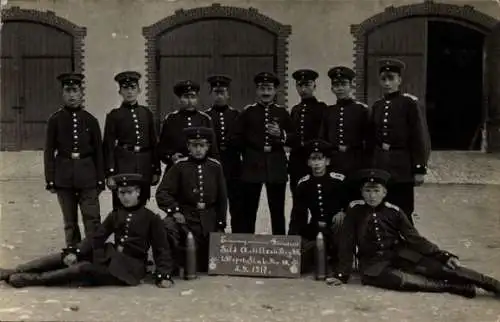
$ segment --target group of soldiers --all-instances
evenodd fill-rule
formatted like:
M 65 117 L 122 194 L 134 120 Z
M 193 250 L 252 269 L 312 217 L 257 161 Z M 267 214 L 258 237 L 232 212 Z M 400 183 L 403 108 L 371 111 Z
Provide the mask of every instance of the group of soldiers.
M 190 232 L 196 241 L 198 270 L 207 271 L 209 233 L 225 231 L 228 203 L 231 216 L 231 233 L 254 234 L 262 185 L 266 185 L 273 235 L 285 235 L 285 203 L 286 185 L 289 180 L 293 203 L 288 234 L 302 236 L 302 270 L 306 273 L 313 263 L 314 245 L 318 233 L 325 235 L 330 271 L 326 280 L 330 286 L 348 282 L 353 266 L 353 258 L 358 257 L 362 283 L 391 289 L 455 293 L 473 298 L 476 285 L 500 296 L 500 282 L 461 266 L 455 255 L 441 250 L 418 233 L 413 225 L 414 187 L 423 183 L 429 152 L 427 128 L 416 98 L 400 91 L 404 63 L 391 59 L 380 60 L 379 79 L 385 95 L 370 107 L 353 98 L 355 71 L 343 66 L 331 68 L 328 73 L 337 103 L 331 107 L 314 97 L 318 72 L 306 68 L 292 73 L 301 101 L 289 111 L 276 103 L 276 93 L 281 81 L 273 73 L 261 72 L 254 77 L 257 101 L 239 110 L 229 106 L 231 78 L 219 74 L 208 78 L 213 105 L 204 112 L 198 108 L 199 83 L 181 80 L 172 90 L 178 98 L 179 108 L 165 116 L 158 139 L 152 111 L 138 104 L 140 73 L 130 71 L 115 76 L 124 103 L 107 114 L 103 138 L 96 119 L 81 106 L 83 75 L 71 73 L 59 76 L 63 89 L 64 107 L 51 116 L 48 122 L 45 162 L 47 189 L 57 194 L 63 215 L 67 247 L 58 255 L 44 257 L 3 272 L 0 277 L 14 286 L 47 285 L 83 279 L 94 284 L 137 285 L 144 275 L 148 248 L 152 246 L 156 266 L 155 281 L 159 287 L 170 287 L 173 283 L 171 276 L 178 273 L 185 264 L 185 238 Z M 113 210 L 101 225 L 98 195 L 106 186 L 113 191 Z M 166 215 L 163 220 L 146 208 L 153 186 L 158 184 L 155 201 Z M 77 207 L 80 206 L 87 238 L 82 242 L 78 226 Z M 113 232 L 115 243 L 104 243 Z M 167 167 L 161 179 L 161 162 Z

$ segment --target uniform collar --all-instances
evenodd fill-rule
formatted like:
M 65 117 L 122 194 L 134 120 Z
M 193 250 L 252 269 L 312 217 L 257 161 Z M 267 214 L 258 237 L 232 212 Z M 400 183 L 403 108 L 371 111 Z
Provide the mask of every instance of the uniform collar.
M 385 93 L 384 98 L 387 99 L 392 99 L 401 95 L 401 92 L 399 91 L 397 91 L 392 93 L 386 94 Z
M 204 158 L 200 159 L 196 159 L 191 156 L 188 157 L 190 161 L 191 161 L 196 164 L 200 164 L 205 163 L 208 157 L 208 153 L 210 152 L 207 152 L 206 156 Z
M 337 104 L 343 106 L 350 104 L 355 100 L 351 97 L 346 97 L 348 98 L 344 98 L 337 100 Z
M 132 104 L 124 102 L 123 102 L 121 106 L 127 108 L 137 108 L 139 106 L 138 103 L 139 102 L 136 102 Z
M 306 104 L 317 103 L 318 101 L 316 97 L 314 96 L 310 96 L 312 97 L 302 98 L 301 97 L 301 102 L 302 104 Z
M 77 112 L 82 110 L 83 108 L 83 107 L 81 104 L 80 106 L 75 108 L 66 106 L 63 106 L 63 109 L 69 112 Z
M 217 111 L 218 112 L 225 112 L 228 108 L 229 106 L 228 105 L 224 105 L 220 106 L 213 105 L 213 109 Z
M 179 110 L 179 113 L 186 115 L 193 115 L 197 113 L 199 111 L 196 109 L 190 110 L 183 108 Z

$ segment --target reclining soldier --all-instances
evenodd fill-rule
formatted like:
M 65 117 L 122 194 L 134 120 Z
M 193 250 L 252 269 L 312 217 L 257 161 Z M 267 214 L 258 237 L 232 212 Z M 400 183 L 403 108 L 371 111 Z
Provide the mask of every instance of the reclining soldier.
M 322 140 L 316 139 L 308 142 L 302 147 L 304 155 L 308 156 L 309 174 L 299 180 L 295 192 L 288 235 L 298 235 L 302 237 L 302 273 L 308 273 L 314 266 L 314 254 L 316 242 L 316 237 L 320 231 L 324 235 L 330 267 L 335 267 L 337 258 L 338 232 L 345 215 L 342 211 L 347 205 L 344 180 L 345 176 L 339 173 L 327 171 L 333 146 Z M 310 212 L 312 220 L 308 221 Z
M 155 280 L 157 287 L 166 288 L 173 286 L 171 275 L 173 263 L 165 231 L 163 227 L 161 217 L 146 208 L 147 195 L 141 193 L 142 187 L 149 187 L 140 174 L 122 174 L 112 177 L 116 183 L 120 206 L 109 214 L 93 236 L 87 237 L 78 247 L 66 248 L 60 253 L 53 254 L 30 261 L 10 270 L 0 269 L 0 280 L 4 280 L 13 287 L 62 285 L 75 283 L 93 286 L 104 285 L 114 285 L 133 286 L 139 284 L 146 274 L 146 264 L 149 247 L 152 246 L 156 267 Z M 106 243 L 107 238 L 114 232 L 115 243 Z
M 340 249 L 340 262 L 335 277 L 346 284 L 351 272 L 354 248 L 357 243 L 362 284 L 400 291 L 445 292 L 471 298 L 476 296 L 476 286 L 500 296 L 500 281 L 463 266 L 459 262 L 457 256 L 440 248 L 419 234 L 413 226 L 404 212 L 398 207 L 384 200 L 387 193 L 386 186 L 390 176 L 386 171 L 375 169 L 365 169 L 360 174 L 363 200 L 357 200 L 350 203 L 343 224 Z
M 169 240 L 173 248 L 175 261 L 179 269 L 185 267 L 185 243 L 188 232 L 192 232 L 197 248 L 197 270 L 205 273 L 208 269 L 209 236 L 211 232 L 223 232 L 226 226 L 227 202 L 227 194 L 225 181 L 221 164 L 217 160 L 207 157 L 214 136 L 212 128 L 202 127 L 191 127 L 184 129 L 189 156 L 178 160 L 165 174 L 157 190 L 156 195 L 157 205 L 168 215 L 163 219 Z

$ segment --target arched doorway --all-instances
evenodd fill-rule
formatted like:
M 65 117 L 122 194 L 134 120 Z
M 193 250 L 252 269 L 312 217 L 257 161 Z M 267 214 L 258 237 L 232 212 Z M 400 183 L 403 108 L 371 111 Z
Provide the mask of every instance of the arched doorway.
M 82 55 L 83 41 L 86 33 L 85 28 L 79 27 L 64 19 L 56 16 L 53 12 L 42 12 L 34 10 L 25 10 L 18 7 L 13 7 L 2 11 L 1 64 L 1 88 L 0 149 L 5 150 L 40 150 L 44 148 L 45 134 L 45 125 L 49 116 L 61 106 L 60 84 L 55 80 L 58 74 L 70 71 L 83 71 Z
M 498 103 L 488 104 L 490 81 L 484 72 L 488 69 L 484 57 L 493 54 L 486 45 L 491 37 L 499 37 L 493 33 L 497 20 L 479 12 L 468 6 L 459 6 L 427 1 L 423 3 L 398 7 L 389 7 L 383 12 L 366 20 L 359 25 L 351 26 L 356 46 L 355 65 L 358 81 L 357 96 L 366 100 L 370 105 L 382 95 L 378 85 L 377 60 L 381 57 L 395 57 L 405 62 L 407 66 L 404 76 L 403 91 L 416 95 L 427 118 L 433 150 L 478 150 L 485 146 L 482 135 L 491 109 L 495 109 Z M 491 151 L 496 142 L 488 142 Z
M 148 104 L 160 119 L 176 108 L 176 99 L 171 91 L 176 80 L 189 79 L 202 83 L 201 98 L 202 104 L 208 104 L 208 86 L 205 81 L 208 75 L 214 73 L 222 73 L 230 75 L 233 79 L 231 105 L 240 109 L 254 100 L 253 75 L 260 71 L 274 71 L 280 78 L 283 85 L 279 97 L 279 103 L 286 103 L 286 92 L 287 38 L 291 31 L 290 26 L 283 25 L 257 12 L 257 10 L 215 5 L 178 12 L 142 30 L 147 40 L 147 64 Z

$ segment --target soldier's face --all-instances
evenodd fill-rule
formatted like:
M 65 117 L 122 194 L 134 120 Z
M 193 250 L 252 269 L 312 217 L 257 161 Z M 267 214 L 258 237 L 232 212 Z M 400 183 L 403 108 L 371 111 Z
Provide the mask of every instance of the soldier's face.
M 375 207 L 381 204 L 385 197 L 387 193 L 387 191 L 384 185 L 377 183 L 365 183 L 361 190 L 364 201 L 371 207 Z
M 304 98 L 311 97 L 312 97 L 316 88 L 316 85 L 314 81 L 307 81 L 305 82 L 301 82 L 296 84 L 296 89 L 300 97 Z
M 335 94 L 337 98 L 345 98 L 351 96 L 352 92 L 352 83 L 350 80 L 346 79 L 340 79 L 338 80 L 334 80 L 332 83 L 331 89 L 334 94 Z
M 125 102 L 129 103 L 133 103 L 137 101 L 138 96 L 140 93 L 140 88 L 137 84 L 133 83 L 133 84 L 124 85 L 120 87 L 119 93 L 122 97 L 124 101 Z
M 182 108 L 192 109 L 196 108 L 196 107 L 198 103 L 198 94 L 195 92 L 188 92 L 190 93 L 186 93 L 180 96 L 179 101 Z
M 63 99 L 65 106 L 72 107 L 76 108 L 80 106 L 82 101 L 82 90 L 80 86 L 78 85 L 64 85 L 63 90 Z
M 273 83 L 265 83 L 257 86 L 256 95 L 257 93 L 257 98 L 262 102 L 267 104 L 273 102 L 274 99 L 276 95 L 276 89 Z
M 310 155 L 310 156 L 308 160 L 308 164 L 312 171 L 313 175 L 318 174 L 318 175 L 322 175 L 326 170 L 326 169 L 330 162 L 330 159 L 326 157 L 323 153 L 319 152 L 315 152 Z
M 140 198 L 139 200 L 140 194 L 140 187 L 136 186 L 129 186 L 127 187 L 118 187 L 117 195 L 122 205 L 127 208 L 132 207 L 133 207 L 139 204 Z
M 401 84 L 401 77 L 398 73 L 392 72 L 381 72 L 379 80 L 381 85 L 385 93 L 391 93 L 399 90 L 399 88 Z
M 229 92 L 228 88 L 224 87 L 218 87 L 211 90 L 211 95 L 215 106 L 222 106 L 227 105 L 229 98 Z
M 190 154 L 193 158 L 201 160 L 202 159 L 206 156 L 210 147 L 210 145 L 207 140 L 203 139 L 199 140 L 190 140 L 188 143 L 188 150 Z

